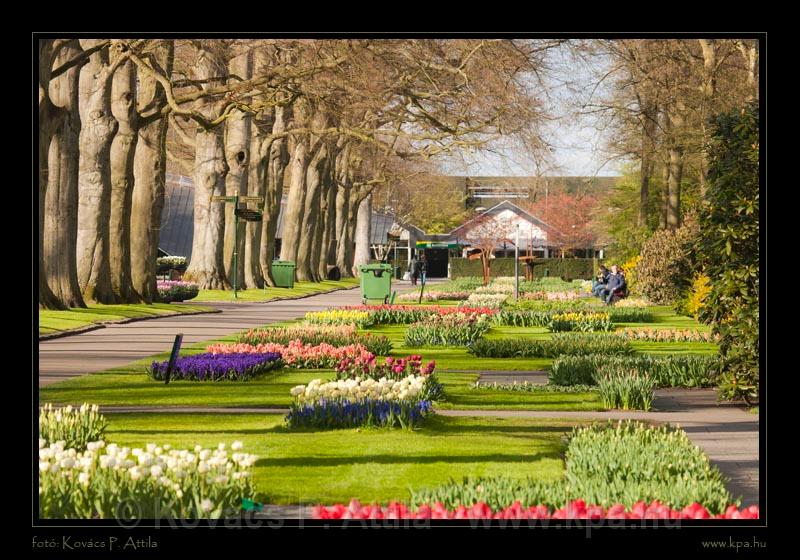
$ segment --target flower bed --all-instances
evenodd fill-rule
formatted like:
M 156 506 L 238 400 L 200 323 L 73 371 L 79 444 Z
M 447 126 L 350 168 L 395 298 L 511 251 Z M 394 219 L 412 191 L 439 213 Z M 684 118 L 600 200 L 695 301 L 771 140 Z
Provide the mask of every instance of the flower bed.
M 702 331 L 690 329 L 635 329 L 627 328 L 617 334 L 631 340 L 659 342 L 700 342 L 719 343 L 719 336 L 714 334 L 709 331 Z
M 287 327 L 271 327 L 259 329 L 252 329 L 238 336 L 237 342 L 245 344 L 254 345 L 272 343 L 287 345 L 293 341 L 299 341 L 306 344 L 317 345 L 324 343 L 339 347 L 359 344 L 375 355 L 386 355 L 390 353 L 392 348 L 391 340 L 384 336 L 379 336 L 369 333 L 359 334 L 354 324 L 338 325 L 317 325 L 301 323 Z
M 327 325 L 355 325 L 360 328 L 368 328 L 374 324 L 372 315 L 366 311 L 346 308 L 344 309 L 333 309 L 315 312 L 307 312 L 305 315 L 305 321 L 312 324 Z
M 277 353 L 248 353 L 220 354 L 204 353 L 191 356 L 179 357 L 171 374 L 172 379 L 200 381 L 245 380 L 266 372 L 281 366 L 281 355 Z M 147 372 L 153 379 L 160 380 L 164 379 L 169 362 L 152 362 Z
M 536 339 L 532 340 L 520 339 L 480 339 L 468 346 L 468 351 L 477 357 L 496 358 L 529 357 L 554 358 L 563 355 L 604 354 L 624 354 L 632 352 L 632 348 L 627 340 L 613 334 L 583 333 L 554 333 L 550 339 Z
M 345 358 L 336 366 L 336 379 L 363 379 L 367 378 L 375 380 L 386 379 L 398 381 L 411 376 L 423 377 L 425 381 L 421 392 L 419 396 L 421 400 L 436 401 L 444 398 L 444 388 L 438 381 L 434 373 L 435 361 L 431 361 L 422 366 L 422 357 L 418 355 L 412 355 L 405 358 L 386 357 L 381 363 L 374 357 L 361 356 L 354 358 Z
M 639 410 L 647 411 L 651 409 L 656 381 L 646 374 L 640 374 L 636 369 L 628 369 L 613 365 L 604 365 L 597 371 L 596 379 L 601 401 L 606 409 Z
M 54 408 L 52 404 L 45 404 L 40 408 L 39 423 L 39 437 L 48 445 L 60 441 L 67 448 L 72 448 L 80 451 L 85 449 L 88 442 L 101 440 L 107 426 L 107 422 L 104 416 L 99 413 L 99 406 L 85 403 L 81 407 L 75 408 L 68 406 L 61 408 Z
M 514 288 L 513 279 L 508 279 L 511 281 L 505 282 L 498 281 L 501 279 L 496 279 L 495 281 L 488 285 L 475 288 L 473 292 L 475 294 L 486 294 L 505 295 L 507 296 L 514 293 Z
M 635 307 L 617 307 L 617 305 L 606 307 L 606 311 L 614 323 L 650 323 L 654 321 L 654 317 L 648 309 Z
M 405 344 L 410 347 L 431 345 L 464 346 L 476 340 L 485 334 L 491 326 L 487 315 L 475 313 L 452 313 L 443 315 L 433 315 L 422 321 L 414 323 L 407 328 L 405 335 Z
M 612 331 L 614 326 L 608 313 L 580 312 L 576 313 L 565 313 L 553 314 L 548 325 L 548 329 L 552 332 L 565 332 L 569 331 L 590 332 L 605 332 Z
M 494 309 L 499 309 L 508 298 L 508 294 L 502 293 L 472 293 L 462 305 L 465 307 L 484 307 Z
M 145 449 L 122 447 L 100 441 L 88 443 L 86 451 L 63 447 L 61 442 L 48 445 L 40 438 L 39 447 L 39 514 L 40 518 L 81 519 L 100 518 L 107 519 L 218 518 L 224 515 L 239 515 L 242 498 L 253 495 L 254 490 L 249 469 L 255 464 L 256 456 L 239 452 L 242 446 L 240 442 L 233 442 L 230 456 L 223 443 L 214 451 L 197 447 L 193 451 L 172 449 L 169 445 L 148 444 Z
M 550 370 L 549 381 L 555 385 L 596 384 L 596 373 L 602 367 L 612 365 L 635 371 L 639 374 L 647 374 L 660 387 L 714 387 L 720 359 L 716 356 L 688 355 L 668 355 L 660 356 L 643 354 L 618 356 L 586 354 L 588 355 L 561 355 L 555 359 Z
M 644 308 L 655 305 L 645 298 L 637 297 L 628 297 L 618 301 L 614 303 L 614 308 Z
M 473 313 L 489 315 L 493 315 L 495 310 L 484 307 L 477 308 L 471 307 L 436 306 L 383 305 L 375 306 L 355 306 L 344 308 L 346 310 L 369 313 L 373 325 L 408 324 L 424 320 L 434 315 L 445 315 L 455 313 Z
M 561 508 L 577 499 L 620 511 L 620 505 L 641 508 L 640 504 L 656 501 L 672 509 L 697 508 L 696 503 L 702 504 L 711 515 L 728 513 L 733 500 L 725 485 L 725 480 L 717 468 L 712 466 L 700 448 L 694 445 L 684 431 L 668 427 L 650 427 L 642 423 L 626 421 L 615 424 L 599 424 L 573 429 L 565 457 L 566 471 L 563 479 L 551 482 L 532 479 L 522 480 L 503 477 L 487 478 L 466 478 L 461 482 L 454 481 L 436 488 L 412 490 L 412 504 L 442 503 L 449 510 L 482 502 L 497 512 L 518 501 L 524 507 L 543 505 L 548 508 Z
M 369 378 L 341 379 L 325 383 L 316 378 L 307 385 L 300 385 L 293 388 L 290 392 L 295 399 L 286 418 L 287 425 L 291 428 L 303 427 L 322 428 L 343 428 L 369 426 L 414 428 L 432 411 L 431 402 L 421 399 L 427 377 L 411 375 L 398 380 L 383 377 L 377 380 Z
M 162 302 L 166 303 L 175 302 L 179 302 L 195 298 L 199 292 L 199 286 L 195 283 L 184 281 L 159 280 L 157 283 L 157 288 L 159 296 Z
M 466 300 L 470 296 L 471 292 L 463 291 L 444 292 L 438 291 L 424 291 L 422 299 L 424 301 L 433 301 L 433 302 L 441 300 L 458 301 Z M 419 301 L 420 293 L 418 291 L 399 295 L 397 299 L 400 301 L 414 302 Z
M 337 347 L 326 343 L 322 343 L 318 345 L 304 344 L 297 339 L 286 345 L 274 343 L 267 343 L 255 345 L 241 344 L 216 344 L 207 346 L 206 351 L 212 354 L 243 354 L 247 353 L 260 354 L 274 353 L 280 355 L 284 365 L 295 369 L 326 369 L 336 367 L 343 359 L 374 358 L 374 355 L 363 346 L 359 344 Z
M 580 293 L 576 291 L 554 291 L 550 292 L 544 291 L 536 291 L 532 292 L 528 292 L 521 295 L 521 298 L 532 300 L 561 301 L 572 301 L 580 299 L 582 297 Z
M 597 505 L 587 505 L 584 500 L 575 500 L 563 507 L 554 510 L 543 505 L 524 507 L 517 501 L 510 506 L 499 510 L 493 510 L 483 502 L 479 502 L 469 507 L 459 506 L 454 509 L 447 509 L 440 501 L 432 505 L 424 504 L 412 509 L 403 503 L 391 502 L 384 508 L 379 505 L 362 505 L 358 500 L 352 500 L 348 506 L 337 504 L 329 507 L 317 506 L 312 510 L 312 519 L 331 520 L 354 519 L 358 520 L 409 519 L 451 520 L 458 519 L 639 519 L 759 519 L 759 506 L 753 506 L 740 510 L 735 506 L 731 506 L 723 513 L 712 516 L 706 508 L 697 503 L 685 507 L 679 510 L 671 508 L 655 500 L 651 503 L 637 502 L 630 508 L 616 504 L 607 509 Z

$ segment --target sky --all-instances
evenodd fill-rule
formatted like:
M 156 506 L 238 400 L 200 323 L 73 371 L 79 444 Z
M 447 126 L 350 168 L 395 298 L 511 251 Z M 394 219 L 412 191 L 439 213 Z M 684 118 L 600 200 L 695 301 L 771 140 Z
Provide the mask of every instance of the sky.
M 513 146 L 495 146 L 492 150 L 466 156 L 460 154 L 442 164 L 443 172 L 450 175 L 495 176 L 529 176 L 533 175 L 568 176 L 617 176 L 621 174 L 622 162 L 610 160 L 603 149 L 608 131 L 604 131 L 595 117 L 576 114 L 576 107 L 607 92 L 603 86 L 595 88 L 594 75 L 586 63 L 577 62 L 562 48 L 549 58 L 553 70 L 545 77 L 549 91 L 544 100 L 547 113 L 555 117 L 544 129 L 544 136 L 551 146 L 547 166 L 538 168 L 524 152 Z M 595 69 L 607 70 L 608 61 L 601 58 L 594 58 Z

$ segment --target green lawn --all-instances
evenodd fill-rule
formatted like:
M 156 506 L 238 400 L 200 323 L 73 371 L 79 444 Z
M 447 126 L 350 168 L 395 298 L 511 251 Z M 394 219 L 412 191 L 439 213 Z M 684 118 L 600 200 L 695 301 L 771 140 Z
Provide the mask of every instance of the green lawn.
M 327 292 L 338 289 L 358 286 L 360 281 L 358 278 L 345 278 L 339 281 L 305 282 L 295 282 L 294 288 L 274 288 L 270 287 L 262 290 L 257 289 L 241 290 L 237 291 L 237 299 L 233 300 L 233 290 L 201 290 L 199 295 L 191 301 L 223 301 L 264 302 L 280 298 L 293 298 Z
M 87 308 L 72 308 L 64 311 L 50 310 L 39 310 L 39 334 L 48 334 L 76 329 L 97 323 L 133 318 L 154 317 L 187 313 L 206 312 L 214 312 L 214 308 L 189 304 L 173 303 L 155 303 L 153 304 L 133 304 L 113 305 L 89 304 Z
M 543 480 L 558 480 L 563 474 L 563 437 L 575 423 L 555 420 L 430 417 L 422 427 L 414 431 L 379 429 L 288 432 L 280 415 L 109 414 L 108 441 L 131 446 L 143 446 L 147 443 L 170 444 L 178 448 L 190 448 L 198 444 L 208 447 L 239 440 L 244 443 L 243 451 L 260 456 L 253 471 L 259 500 L 271 503 L 323 503 L 346 502 L 353 498 L 368 502 L 409 499 L 409 487 L 435 486 L 465 476 L 503 476 L 515 478 L 533 477 Z
M 322 370 L 283 370 L 269 373 L 247 382 L 210 382 L 172 381 L 169 385 L 152 380 L 143 373 L 145 360 L 127 366 L 96 374 L 77 377 L 44 387 L 39 390 L 40 401 L 56 404 L 80 404 L 84 402 L 108 406 L 198 406 L 288 408 L 292 399 L 289 392 L 292 387 L 319 378 L 327 380 L 335 377 L 334 372 Z M 525 393 L 502 391 L 475 391 L 468 387 L 477 380 L 477 374 L 443 373 L 436 374 L 445 387 L 447 402 L 440 403 L 442 408 L 482 409 L 515 409 L 564 411 L 601 409 L 597 394 Z

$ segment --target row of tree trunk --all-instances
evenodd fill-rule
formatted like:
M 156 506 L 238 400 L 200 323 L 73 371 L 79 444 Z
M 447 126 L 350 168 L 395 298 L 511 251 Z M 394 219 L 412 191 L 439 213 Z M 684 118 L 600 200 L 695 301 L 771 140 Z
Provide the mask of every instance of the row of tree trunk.
M 157 301 L 156 262 L 166 180 L 168 131 L 183 116 L 170 114 L 175 105 L 160 76 L 171 76 L 175 57 L 173 41 L 159 41 L 140 60 L 107 40 L 41 40 L 39 44 L 39 301 L 41 307 L 59 309 L 85 306 L 87 302 L 126 303 Z M 280 258 L 297 262 L 297 280 L 318 281 L 327 277 L 329 267 L 336 264 L 344 277 L 353 275 L 355 264 L 369 260 L 369 190 L 361 182 L 359 162 L 353 140 L 324 133 L 332 118 L 302 98 L 264 104 L 262 109 L 235 108 L 219 120 L 226 100 L 215 94 L 221 68 L 227 68 L 232 84 L 262 71 L 269 62 L 266 53 L 256 49 L 228 60 L 218 50 L 198 44 L 193 78 L 201 90 L 191 110 L 214 126 L 197 126 L 193 139 L 194 224 L 191 261 L 184 276 L 204 289 L 229 289 L 233 283 L 233 250 L 238 256 L 238 287 L 259 288 L 275 284 L 270 274 L 286 173 L 289 174 Z M 233 205 L 212 201 L 212 197 L 236 194 L 263 197 L 263 203 L 248 203 L 249 208 L 263 210 L 263 222 L 243 222 L 234 236 Z M 287 134 L 287 129 L 310 128 L 307 134 Z M 248 99 L 249 107 L 257 105 L 257 99 Z

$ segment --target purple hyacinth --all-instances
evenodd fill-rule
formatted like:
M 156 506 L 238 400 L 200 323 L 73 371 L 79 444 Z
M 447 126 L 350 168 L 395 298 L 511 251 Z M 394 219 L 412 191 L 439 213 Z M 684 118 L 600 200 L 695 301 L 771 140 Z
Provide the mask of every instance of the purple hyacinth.
M 206 353 L 177 358 L 171 377 L 177 379 L 206 381 L 247 379 L 280 366 L 281 353 L 270 352 L 268 353 L 249 353 L 215 354 Z M 153 362 L 147 372 L 155 379 L 163 379 L 168 367 L 169 361 Z

